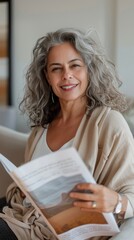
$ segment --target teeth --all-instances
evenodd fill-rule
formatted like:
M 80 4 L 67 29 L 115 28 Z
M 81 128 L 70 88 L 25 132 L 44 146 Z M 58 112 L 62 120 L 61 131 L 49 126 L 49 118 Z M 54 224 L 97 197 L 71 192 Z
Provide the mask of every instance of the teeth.
M 74 87 L 75 86 L 77 85 L 72 85 L 74 86 L 70 85 L 72 86 L 62 86 L 63 89 L 70 89 Z

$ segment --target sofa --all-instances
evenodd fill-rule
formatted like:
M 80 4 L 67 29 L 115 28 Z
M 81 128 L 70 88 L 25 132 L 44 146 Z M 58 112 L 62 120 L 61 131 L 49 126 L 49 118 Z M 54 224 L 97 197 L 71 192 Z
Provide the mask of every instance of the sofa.
M 19 132 L 3 126 L 0 126 L 0 153 L 4 155 L 6 157 L 17 166 L 21 165 L 24 161 L 24 156 L 26 143 L 28 136 L 28 134 L 22 133 Z M 12 181 L 12 180 L 9 175 L 2 166 L 0 163 L 0 198 L 4 196 L 5 196 L 6 190 L 9 185 Z

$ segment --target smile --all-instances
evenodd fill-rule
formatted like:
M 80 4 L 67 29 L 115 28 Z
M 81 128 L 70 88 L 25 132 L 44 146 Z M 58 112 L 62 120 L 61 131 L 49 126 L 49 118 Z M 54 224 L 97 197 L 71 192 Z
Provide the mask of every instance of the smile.
M 72 85 L 65 85 L 60 87 L 64 90 L 69 90 L 74 88 L 79 84 L 72 84 L 74 85 L 70 84 Z

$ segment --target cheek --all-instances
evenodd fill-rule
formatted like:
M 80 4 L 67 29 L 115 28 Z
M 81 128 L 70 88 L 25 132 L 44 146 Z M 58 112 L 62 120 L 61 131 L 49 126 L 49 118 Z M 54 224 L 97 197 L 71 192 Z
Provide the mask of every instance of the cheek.
M 52 79 L 51 75 L 47 74 L 46 77 L 48 82 L 50 86 L 52 86 L 54 81 L 53 82 L 53 77 Z
M 60 78 L 58 74 L 56 75 L 50 75 L 52 74 L 48 75 L 48 83 L 52 86 L 57 86 L 60 80 Z
M 87 86 L 89 82 L 89 78 L 87 74 L 84 73 L 81 77 L 82 80 L 83 78 L 83 85 Z

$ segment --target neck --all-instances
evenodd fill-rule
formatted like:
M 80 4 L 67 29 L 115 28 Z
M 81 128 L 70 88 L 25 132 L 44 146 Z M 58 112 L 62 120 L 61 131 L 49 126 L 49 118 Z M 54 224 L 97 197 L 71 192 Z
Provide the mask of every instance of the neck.
M 70 122 L 68 121 L 74 120 L 78 118 L 82 118 L 86 111 L 86 105 L 85 101 L 81 101 L 81 103 L 80 101 L 78 105 L 78 102 L 76 105 L 74 102 L 62 103 L 61 104 L 61 110 L 58 117 L 59 118 L 65 123 L 66 122 Z

